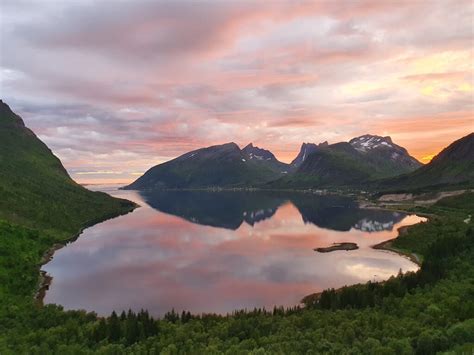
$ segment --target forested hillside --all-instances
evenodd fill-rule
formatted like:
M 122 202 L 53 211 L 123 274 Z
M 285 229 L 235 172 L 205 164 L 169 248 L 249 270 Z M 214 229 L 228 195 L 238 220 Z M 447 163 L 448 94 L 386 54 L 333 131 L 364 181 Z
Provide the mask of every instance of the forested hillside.
M 18 321 L 24 316 L 29 322 L 31 314 L 24 313 L 27 309 L 36 311 L 39 316 L 45 311 L 35 305 L 34 294 L 38 287 L 40 266 L 45 260 L 44 256 L 47 251 L 55 246 L 64 244 L 79 233 L 82 228 L 130 211 L 136 206 L 129 201 L 113 198 L 104 193 L 90 191 L 74 182 L 69 176 L 60 161 L 36 135 L 24 125 L 23 120 L 10 110 L 9 106 L 0 101 L 0 333 L 5 334 L 10 327 L 16 333 L 21 334 Z M 0 353 L 5 353 L 5 337 L 1 336 Z
M 2 353 L 77 354 L 95 352 L 105 354 L 140 353 L 146 354 L 211 353 L 286 353 L 416 354 L 433 354 L 439 352 L 471 353 L 474 348 L 474 239 L 473 222 L 466 219 L 474 213 L 474 193 L 467 194 L 442 200 L 422 212 L 434 215 L 430 222 L 410 227 L 407 232 L 393 244 L 398 248 L 413 251 L 422 256 L 424 261 L 420 271 L 395 277 L 382 284 L 357 285 L 337 290 L 327 290 L 319 297 L 312 297 L 304 308 L 240 311 L 228 316 L 179 314 L 170 311 L 163 320 L 153 320 L 147 312 L 114 314 L 105 319 L 82 311 L 62 311 L 61 307 L 50 305 L 41 308 L 25 298 L 20 302 L 6 304 L 2 309 L 0 328 L 0 348 Z M 34 231 L 2 224 L 2 235 L 17 240 L 15 250 L 22 262 L 28 261 L 32 250 L 39 249 Z M 12 274 L 16 281 L 9 284 L 9 288 L 27 295 L 34 290 L 35 267 L 25 267 Z M 37 241 L 46 244 L 51 241 Z

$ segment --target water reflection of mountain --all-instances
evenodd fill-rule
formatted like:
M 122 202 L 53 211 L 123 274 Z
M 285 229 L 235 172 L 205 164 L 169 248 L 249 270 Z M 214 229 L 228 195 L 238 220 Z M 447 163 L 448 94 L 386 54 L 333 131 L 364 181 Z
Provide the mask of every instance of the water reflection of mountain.
M 140 193 L 145 202 L 153 208 L 165 213 L 175 215 L 197 224 L 236 230 L 245 222 L 252 226 L 259 222 L 272 217 L 281 205 L 289 201 L 297 208 L 301 215 L 304 223 L 312 223 L 319 227 L 340 231 L 348 231 L 353 228 L 368 232 L 391 230 L 393 226 L 404 218 L 404 214 L 390 211 L 367 209 L 359 209 L 356 201 L 348 197 L 329 195 L 320 196 L 311 194 L 278 192 L 234 192 L 228 191 L 220 192 L 198 191 L 145 191 Z
M 350 198 L 341 196 L 326 195 L 322 196 L 317 196 L 305 194 L 298 194 L 292 200 L 292 202 L 301 214 L 304 222 L 314 224 L 322 228 L 341 231 L 347 231 L 359 220 L 354 216 L 354 212 L 359 211 L 357 202 Z
M 394 225 L 401 221 L 406 215 L 402 213 L 396 212 L 383 211 L 379 210 L 378 211 L 370 210 L 361 210 L 364 211 L 370 211 L 370 215 L 366 215 L 355 224 L 352 226 L 357 229 L 361 230 L 365 232 L 374 232 L 387 230 L 391 231 Z
M 401 213 L 383 210 L 367 209 L 363 209 L 359 208 L 357 202 L 350 198 L 342 196 L 317 196 L 305 194 L 300 194 L 291 199 L 292 202 L 300 212 L 305 223 L 312 223 L 322 228 L 340 231 L 348 231 L 352 228 L 358 229 L 367 232 L 372 232 L 386 230 L 392 230 L 394 225 L 402 220 L 406 215 Z
M 253 226 L 254 224 L 273 216 L 279 207 L 285 200 L 277 195 L 265 193 L 241 192 L 232 192 L 228 191 L 220 192 L 196 191 L 145 191 L 140 193 L 147 204 L 156 209 L 162 212 L 178 216 L 194 223 L 216 227 L 237 230 L 244 221 Z

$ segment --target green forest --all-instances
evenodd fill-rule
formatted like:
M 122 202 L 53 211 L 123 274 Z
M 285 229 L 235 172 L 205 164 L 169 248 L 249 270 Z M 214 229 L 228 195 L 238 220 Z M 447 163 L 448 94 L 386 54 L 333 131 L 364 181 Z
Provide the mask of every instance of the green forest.
M 474 193 L 466 193 L 461 196 L 446 198 L 430 207 L 410 207 L 410 211 L 431 215 L 430 221 L 413 226 L 393 243 L 395 248 L 416 253 L 424 258 L 419 272 L 401 274 L 384 282 L 350 286 L 337 290 L 326 290 L 317 297 L 308 298 L 305 305 L 288 309 L 278 308 L 266 310 L 237 311 L 227 316 L 211 315 L 193 315 L 188 312 L 177 313 L 172 310 L 161 319 L 153 319 L 146 311 L 113 313 L 105 319 L 84 311 L 63 311 L 60 306 L 52 305 L 41 306 L 35 302 L 34 297 L 38 282 L 38 270 L 44 252 L 61 238 L 56 234 L 6 222 L 0 222 L 0 302 L 0 354 L 30 353 L 35 354 L 159 354 L 209 353 L 248 354 L 314 354 L 319 353 L 342 354 L 433 354 L 437 353 L 470 354 L 474 351 L 474 226 L 468 216 L 474 214 Z

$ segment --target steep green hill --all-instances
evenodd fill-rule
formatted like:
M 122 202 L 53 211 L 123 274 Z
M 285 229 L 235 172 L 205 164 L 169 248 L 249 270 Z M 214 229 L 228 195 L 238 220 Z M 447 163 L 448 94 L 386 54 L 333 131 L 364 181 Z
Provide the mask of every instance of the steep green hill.
M 0 100 L 0 218 L 16 223 L 43 230 L 51 230 L 62 235 L 69 235 L 76 232 L 83 226 L 130 209 L 132 205 L 130 202 L 113 198 L 106 194 L 98 192 L 91 192 L 73 181 L 69 176 L 59 160 L 43 142 L 39 140 L 33 132 L 25 126 L 21 118 L 10 110 L 8 105 Z
M 26 128 L 21 118 L 12 112 L 8 105 L 0 101 L 0 305 L 0 320 L 23 308 L 33 306 L 33 295 L 38 283 L 40 263 L 44 262 L 43 254 L 55 244 L 63 244 L 79 232 L 81 228 L 129 211 L 134 208 L 134 204 L 129 201 L 113 198 L 106 194 L 98 192 L 92 192 L 74 182 L 68 175 L 58 158 L 55 157 L 45 144 L 38 139 L 32 131 Z M 1 313 L 7 309 L 12 310 L 13 313 Z
M 474 133 L 472 133 L 454 142 L 444 149 L 428 164 L 411 173 L 380 181 L 376 185 L 377 189 L 393 191 L 433 189 L 440 188 L 446 188 L 450 186 L 469 187 L 474 187 Z

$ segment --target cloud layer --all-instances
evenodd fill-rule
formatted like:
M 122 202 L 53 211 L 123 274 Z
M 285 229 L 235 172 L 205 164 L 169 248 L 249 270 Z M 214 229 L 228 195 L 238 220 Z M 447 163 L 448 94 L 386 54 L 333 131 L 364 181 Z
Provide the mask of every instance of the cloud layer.
M 72 2 L 8 0 L 1 2 L 0 73 L 0 96 L 13 107 L 64 162 L 73 177 L 80 181 L 130 181 L 151 166 L 198 147 L 232 141 L 242 145 L 252 142 L 273 151 L 281 160 L 290 161 L 296 154 L 301 142 L 342 141 L 366 133 L 388 135 L 418 158 L 426 160 L 452 141 L 474 130 L 473 115 L 474 97 L 473 3 L 469 1 L 340 1 L 334 2 L 172 1 L 76 1 Z

